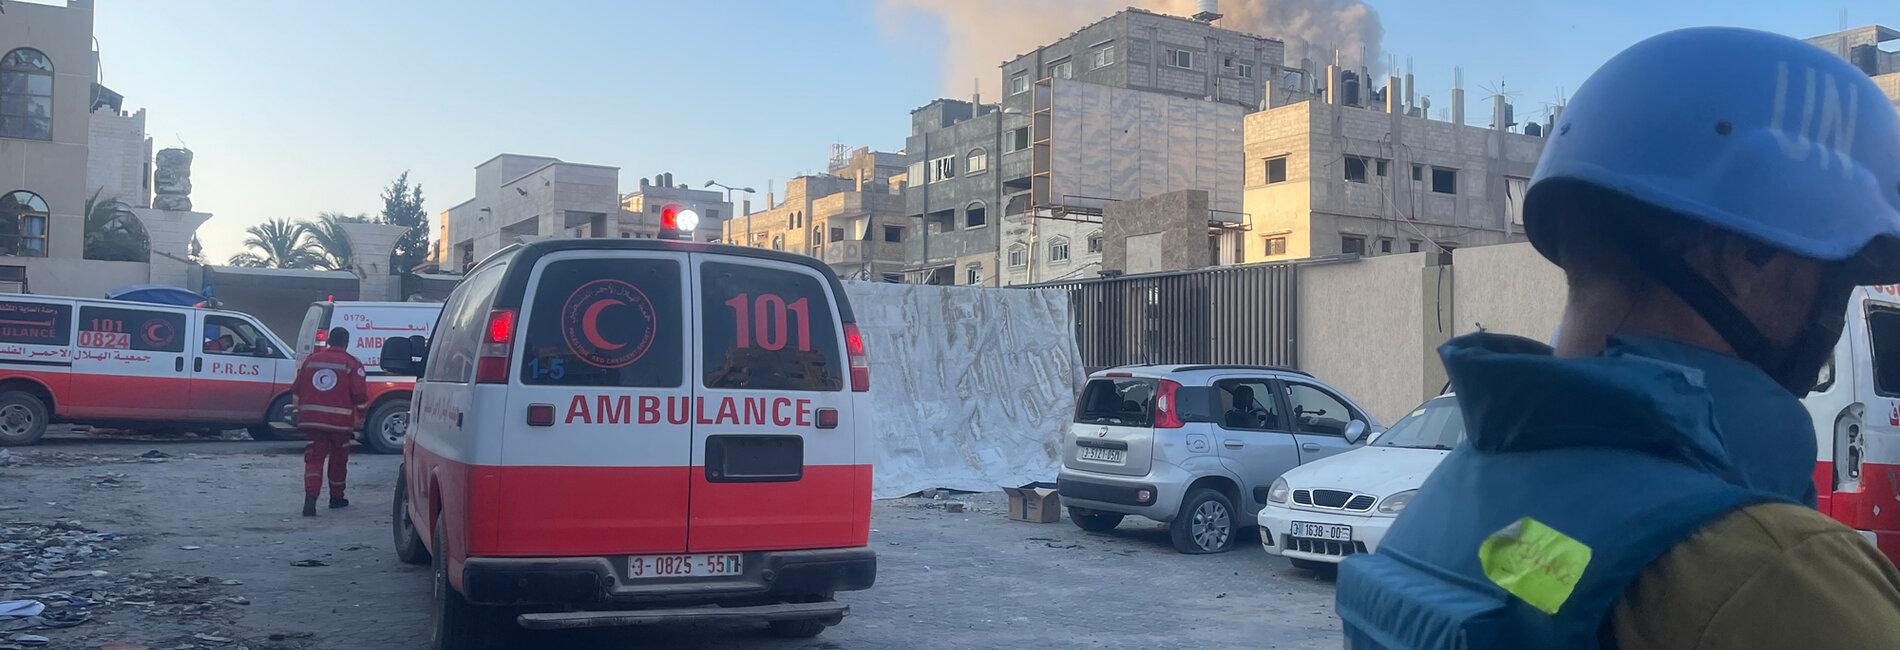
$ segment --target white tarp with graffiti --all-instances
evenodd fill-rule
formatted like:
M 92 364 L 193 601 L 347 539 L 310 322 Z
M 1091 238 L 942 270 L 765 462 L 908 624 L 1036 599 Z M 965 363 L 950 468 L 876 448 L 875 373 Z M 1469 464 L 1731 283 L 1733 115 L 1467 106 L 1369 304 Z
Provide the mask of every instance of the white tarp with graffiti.
M 874 497 L 893 498 L 930 488 L 986 491 L 1036 480 L 1054 480 L 1059 464 L 1061 435 L 1072 417 L 1075 396 L 1085 378 L 1065 292 L 1058 290 L 989 289 L 877 283 L 845 284 L 871 359 L 873 418 L 869 424 L 876 441 Z

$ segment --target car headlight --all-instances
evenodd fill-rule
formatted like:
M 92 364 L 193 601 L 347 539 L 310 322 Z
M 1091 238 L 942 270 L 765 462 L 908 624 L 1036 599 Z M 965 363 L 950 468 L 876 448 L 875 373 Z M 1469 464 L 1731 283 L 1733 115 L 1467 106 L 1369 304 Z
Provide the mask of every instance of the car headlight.
M 1271 486 L 1266 500 L 1271 503 L 1283 504 L 1287 502 L 1289 493 L 1289 486 L 1284 478 L 1278 478 Z
M 1414 489 L 1399 492 L 1386 497 L 1377 508 L 1380 513 L 1397 515 L 1408 505 L 1408 503 L 1418 490 Z

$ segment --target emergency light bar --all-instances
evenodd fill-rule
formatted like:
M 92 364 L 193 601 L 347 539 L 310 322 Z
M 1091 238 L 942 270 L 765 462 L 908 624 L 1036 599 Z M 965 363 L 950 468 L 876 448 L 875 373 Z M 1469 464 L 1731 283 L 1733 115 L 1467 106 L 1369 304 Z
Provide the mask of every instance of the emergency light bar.
M 661 220 L 659 238 L 664 239 L 690 240 L 699 223 L 699 217 L 695 211 L 686 208 L 676 203 L 670 203 L 663 206 L 661 213 Z

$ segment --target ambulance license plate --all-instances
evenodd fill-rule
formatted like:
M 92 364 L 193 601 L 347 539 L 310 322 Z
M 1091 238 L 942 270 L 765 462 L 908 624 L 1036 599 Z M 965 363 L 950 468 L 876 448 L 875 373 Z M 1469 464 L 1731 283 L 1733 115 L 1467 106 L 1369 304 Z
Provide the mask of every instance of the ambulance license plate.
M 1352 541 L 1351 526 L 1300 522 L 1291 522 L 1290 534 L 1295 537 L 1308 538 L 1336 541 Z
M 742 571 L 741 555 L 736 553 L 715 554 L 683 554 L 630 556 L 628 560 L 628 576 L 632 579 L 644 579 L 698 577 L 712 577 L 740 575 Z
M 1084 446 L 1086 447 L 1078 447 L 1078 458 L 1082 460 L 1088 460 L 1112 463 L 1123 463 L 1124 455 L 1124 450 L 1109 449 Z

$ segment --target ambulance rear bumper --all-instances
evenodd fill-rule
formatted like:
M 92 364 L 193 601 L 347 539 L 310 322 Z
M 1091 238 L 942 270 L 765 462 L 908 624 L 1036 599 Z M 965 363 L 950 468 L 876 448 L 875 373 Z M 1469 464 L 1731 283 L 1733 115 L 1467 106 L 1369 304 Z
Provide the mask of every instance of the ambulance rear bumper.
M 687 607 L 706 604 L 739 605 L 803 600 L 836 592 L 869 589 L 876 580 L 876 555 L 869 548 L 743 552 L 743 574 L 728 577 L 630 580 L 626 556 L 543 558 L 509 558 L 471 557 L 464 563 L 462 589 L 467 600 L 479 605 L 580 607 L 619 606 Z

